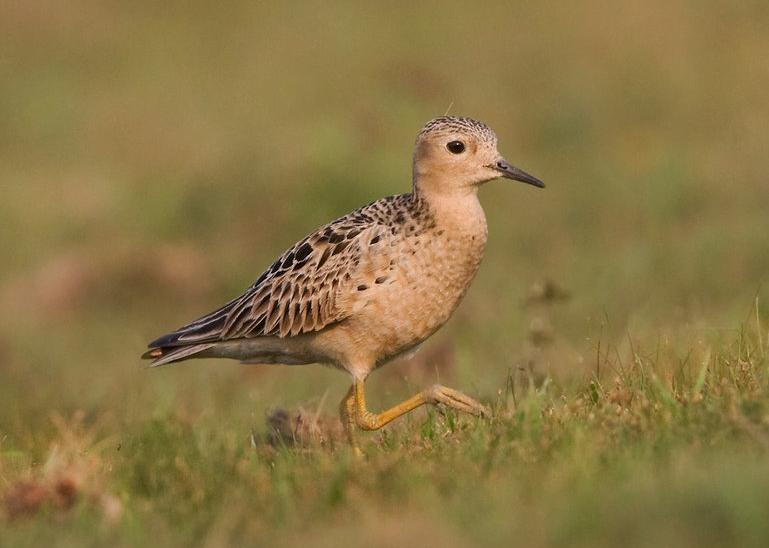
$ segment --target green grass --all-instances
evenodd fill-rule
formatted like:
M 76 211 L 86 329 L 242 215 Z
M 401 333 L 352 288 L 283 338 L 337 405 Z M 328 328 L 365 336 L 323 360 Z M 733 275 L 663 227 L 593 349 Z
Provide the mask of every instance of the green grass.
M 19 448 L 6 438 L 0 451 L 4 481 L 24 479 L 52 489 L 69 480 L 77 487 L 78 499 L 66 511 L 55 496 L 9 521 L 3 536 L 8 545 L 55 543 L 59 545 L 104 544 L 227 544 L 310 545 L 419 543 L 425 537 L 452 545 L 508 545 L 511 540 L 526 546 L 696 545 L 701 546 L 764 546 L 768 539 L 769 481 L 769 378 L 764 340 L 748 329 L 734 338 L 710 342 L 682 357 L 668 347 L 658 348 L 652 357 L 608 347 L 596 358 L 594 374 L 562 384 L 550 377 L 537 384 L 528 372 L 513 371 L 494 399 L 494 416 L 485 421 L 432 411 L 410 417 L 383 433 L 362 436 L 367 458 L 356 459 L 324 418 L 318 426 L 326 443 L 306 435 L 304 443 L 272 442 L 250 432 L 263 426 L 249 416 L 244 402 L 199 402 L 199 409 L 160 406 L 129 418 L 116 409 L 94 415 L 53 416 L 54 429 L 43 424 L 34 441 L 19 434 Z M 19 494 L 8 489 L 5 504 L 14 504 Z M 209 379 L 212 393 L 223 379 Z M 315 414 L 305 411 L 304 419 L 312 422 Z M 245 389 L 233 395 L 246 400 Z
M 769 131 L 769 11 L 765 2 L 629 2 L 617 7 L 593 0 L 576 4 L 398 3 L 374 9 L 355 3 L 283 5 L 242 2 L 165 4 L 73 2 L 0 7 L 0 426 L 0 545 L 390 545 L 406 544 L 560 546 L 765 546 L 769 538 L 769 397 L 767 393 L 769 304 Z M 497 131 L 504 156 L 549 184 L 543 192 L 498 181 L 480 191 L 491 233 L 484 265 L 460 309 L 412 361 L 390 364 L 370 377 L 370 406 L 379 410 L 438 380 L 496 406 L 489 422 L 423 410 L 363 439 L 368 458 L 357 462 L 337 439 L 336 405 L 349 386 L 343 374 L 319 367 L 250 367 L 207 361 L 148 371 L 137 360 L 148 340 L 217 306 L 250 284 L 275 255 L 321 223 L 379 197 L 409 189 L 412 140 L 423 122 L 450 111 L 483 119 Z M 303 419 L 300 444 L 272 442 L 266 420 L 279 408 Z M 564 301 L 526 303 L 532 287 L 550 281 L 569 294 Z

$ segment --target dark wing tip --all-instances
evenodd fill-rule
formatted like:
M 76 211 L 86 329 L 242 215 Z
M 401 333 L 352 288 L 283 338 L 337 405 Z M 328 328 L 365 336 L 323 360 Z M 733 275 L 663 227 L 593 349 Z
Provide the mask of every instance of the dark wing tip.
M 178 343 L 178 341 L 180 334 L 179 332 L 173 332 L 164 335 L 154 340 L 148 344 L 148 348 L 153 349 L 158 349 L 165 346 L 171 346 Z

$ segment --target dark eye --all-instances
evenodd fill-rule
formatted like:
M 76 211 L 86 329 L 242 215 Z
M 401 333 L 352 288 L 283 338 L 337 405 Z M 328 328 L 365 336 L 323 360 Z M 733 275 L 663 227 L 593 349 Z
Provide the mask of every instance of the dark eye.
M 449 151 L 454 154 L 460 154 L 465 150 L 465 146 L 463 142 L 459 141 L 451 141 L 446 146 Z

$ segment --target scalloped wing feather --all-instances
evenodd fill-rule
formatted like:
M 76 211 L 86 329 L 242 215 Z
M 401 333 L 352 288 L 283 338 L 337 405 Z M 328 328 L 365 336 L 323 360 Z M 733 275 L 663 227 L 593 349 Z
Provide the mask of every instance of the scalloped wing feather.
M 388 251 L 395 232 L 383 222 L 382 213 L 387 213 L 393 206 L 387 202 L 380 200 L 322 227 L 282 254 L 244 294 L 217 310 L 173 332 L 150 343 L 150 347 L 175 346 L 250 337 L 267 336 L 287 337 L 320 330 L 332 324 L 343 320 L 366 304 L 370 294 L 366 290 L 377 280 L 383 279 L 395 267 Z M 390 201 L 401 197 L 390 197 Z

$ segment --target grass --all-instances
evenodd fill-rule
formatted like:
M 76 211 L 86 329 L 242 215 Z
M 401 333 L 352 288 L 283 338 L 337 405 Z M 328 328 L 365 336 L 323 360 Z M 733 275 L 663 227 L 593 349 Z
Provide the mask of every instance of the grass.
M 767 334 L 752 327 L 732 338 L 705 343 L 683 357 L 664 345 L 648 357 L 639 350 L 622 351 L 608 346 L 598 354 L 593 375 L 563 383 L 549 377 L 537 383 L 528 371 L 511 371 L 504 387 L 497 392 L 492 419 L 476 420 L 431 410 L 378 434 L 365 436 L 366 460 L 354 459 L 331 420 L 311 412 L 288 416 L 290 427 L 284 437 L 249 436 L 251 425 L 240 410 L 221 405 L 195 411 L 177 408 L 128 419 L 120 415 L 54 415 L 36 452 L 12 446 L 6 438 L 1 449 L 2 478 L 13 486 L 5 490 L 7 520 L 4 540 L 8 545 L 54 543 L 59 545 L 100 544 L 250 544 L 413 544 L 427 537 L 452 545 L 508 545 L 512 538 L 525 546 L 676 545 L 723 546 L 763 546 L 769 538 L 767 489 L 769 485 L 769 379 L 766 354 Z M 32 488 L 50 492 L 25 502 Z M 58 493 L 71 489 L 72 500 Z
M 209 4 L 23 3 L 0 8 L 0 437 L 0 545 L 274 545 L 403 544 L 568 546 L 763 546 L 767 544 L 769 414 L 767 388 L 769 233 L 768 161 L 769 13 L 765 2 L 626 2 L 620 9 L 595 0 L 572 5 L 431 3 L 389 5 L 377 10 L 352 2 L 288 6 L 236 1 Z M 390 364 L 370 377 L 369 404 L 378 410 L 438 380 L 495 405 L 493 419 L 478 421 L 435 410 L 419 412 L 364 440 L 368 458 L 357 462 L 338 441 L 335 406 L 349 386 L 343 374 L 319 367 L 242 367 L 232 363 L 198 362 L 146 372 L 137 359 L 148 340 L 217 306 L 249 285 L 274 256 L 313 228 L 377 197 L 409 189 L 411 141 L 423 122 L 450 109 L 494 126 L 507 159 L 548 182 L 545 192 L 497 182 L 480 191 L 491 233 L 484 265 L 460 309 L 412 361 Z

